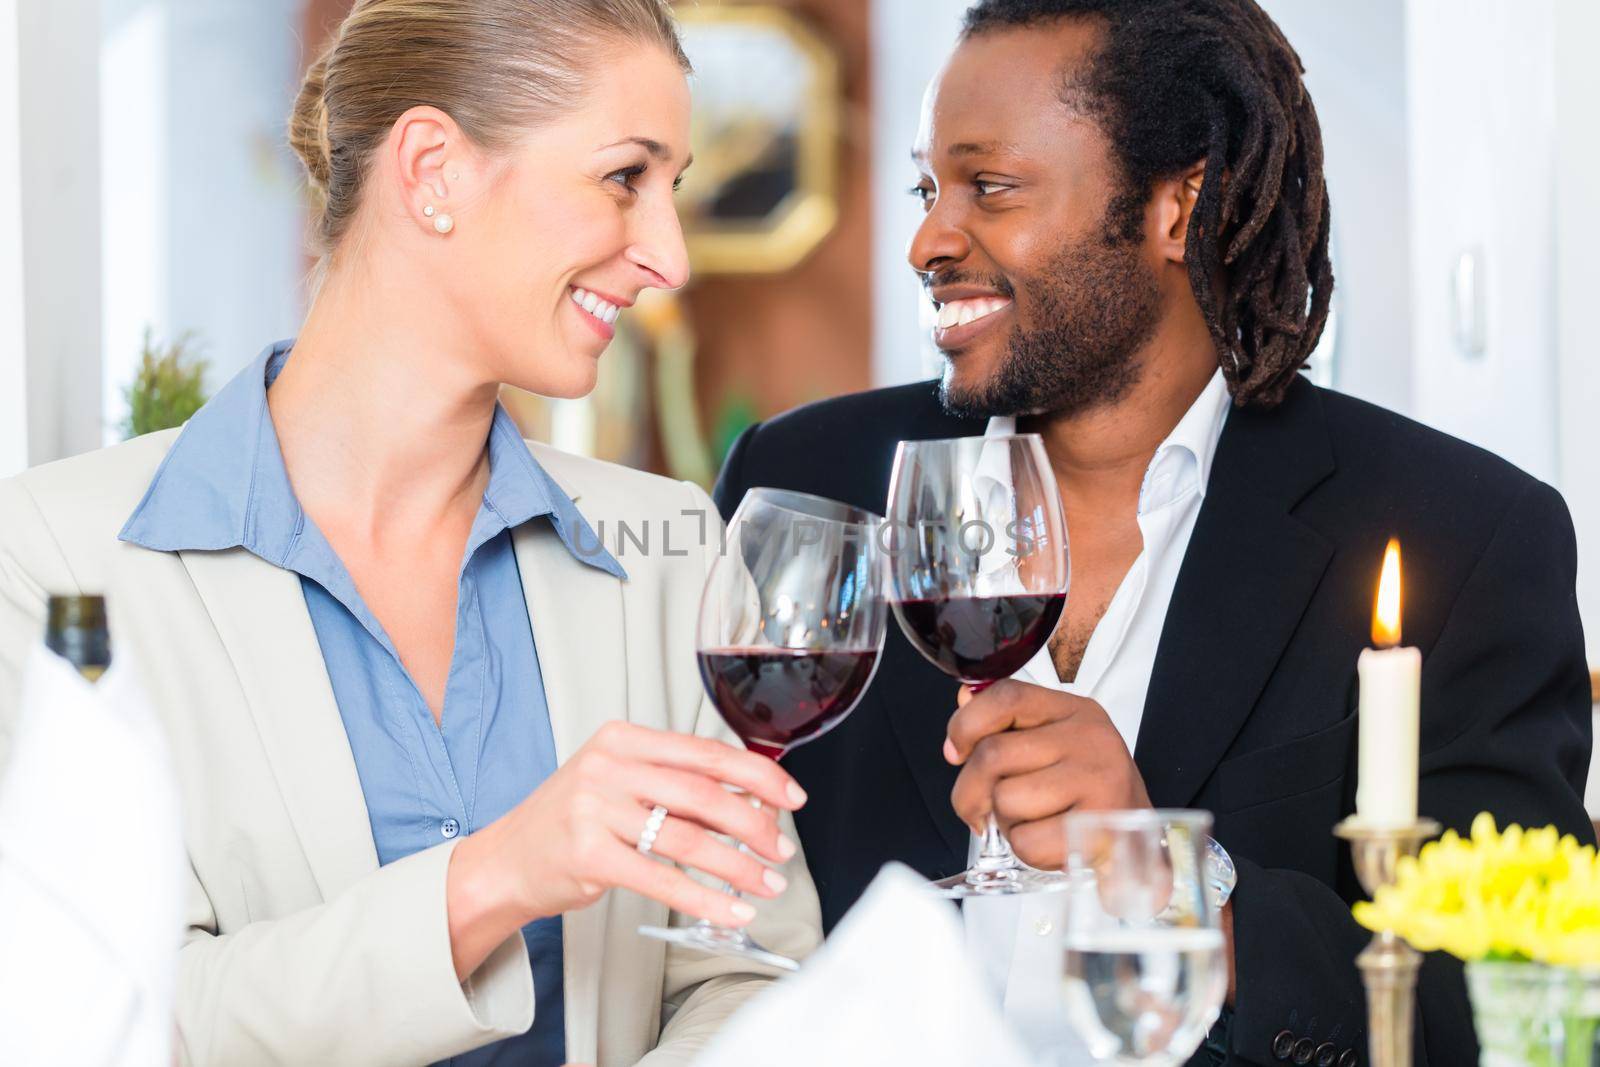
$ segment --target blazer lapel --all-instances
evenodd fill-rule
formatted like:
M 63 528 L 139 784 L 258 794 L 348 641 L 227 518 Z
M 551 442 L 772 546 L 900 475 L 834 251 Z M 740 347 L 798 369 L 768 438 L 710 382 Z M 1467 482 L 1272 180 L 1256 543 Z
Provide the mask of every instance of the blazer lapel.
M 379 867 L 367 810 L 347 737 L 297 574 L 268 565 L 241 547 L 222 551 L 187 551 L 180 554 L 232 662 L 291 819 L 323 898 L 330 899 Z
M 564 764 L 604 720 L 627 717 L 627 693 L 623 618 L 622 581 L 574 559 L 546 520 L 537 519 L 513 529 L 513 542 L 534 635 L 558 762 Z M 563 965 L 567 1058 L 576 1062 L 595 1062 L 600 999 L 600 976 L 610 895 L 585 910 L 566 913 L 563 918 Z
M 1332 545 L 1292 515 L 1293 507 L 1335 468 L 1316 390 L 1308 382 L 1298 381 L 1280 408 L 1270 412 L 1235 409 L 1219 443 L 1205 499 L 1178 578 L 1157 651 L 1134 757 L 1157 807 L 1183 807 L 1192 802 L 1241 729 L 1276 666 L 1332 556 Z

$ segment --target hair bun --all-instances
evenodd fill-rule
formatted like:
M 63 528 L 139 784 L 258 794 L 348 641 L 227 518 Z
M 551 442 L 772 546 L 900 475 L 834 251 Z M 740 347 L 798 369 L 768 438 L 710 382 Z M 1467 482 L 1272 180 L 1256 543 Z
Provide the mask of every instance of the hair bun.
M 329 114 L 324 90 L 328 58 L 326 53 L 308 68 L 294 106 L 289 124 L 288 135 L 291 146 L 300 158 L 312 185 L 324 193 L 330 181 L 332 148 L 329 136 Z

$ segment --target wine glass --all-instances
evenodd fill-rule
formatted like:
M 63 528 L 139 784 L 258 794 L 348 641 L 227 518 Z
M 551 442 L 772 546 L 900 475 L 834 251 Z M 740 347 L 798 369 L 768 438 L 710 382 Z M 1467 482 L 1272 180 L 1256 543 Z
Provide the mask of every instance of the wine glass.
M 976 689 L 1011 676 L 1045 647 L 1064 609 L 1069 580 L 1066 525 L 1054 475 L 1038 434 L 900 442 L 889 495 L 890 566 L 893 610 L 909 642 L 938 668 Z M 991 814 L 988 818 L 976 862 L 968 871 L 932 884 L 945 896 L 1003 895 L 1064 888 L 1062 875 L 1026 867 L 1015 855 Z
M 1216 910 L 1204 884 L 1204 843 L 1211 824 L 1210 814 L 1202 811 L 1130 810 L 1071 813 L 1063 818 L 1070 894 L 1063 937 L 1064 997 L 1067 1016 L 1098 1063 L 1146 1067 L 1177 1067 L 1195 1053 L 1219 1014 L 1226 991 L 1225 945 Z
M 724 720 L 751 750 L 775 759 L 832 729 L 853 710 L 875 674 L 884 641 L 888 614 L 879 516 L 832 500 L 784 490 L 753 488 L 746 494 L 728 525 L 724 550 L 710 568 L 700 606 L 697 640 L 700 673 L 708 695 Z M 639 933 L 718 955 L 742 957 L 787 970 L 799 969 L 796 961 L 761 947 L 745 931 L 702 921 L 686 927 L 641 927 Z

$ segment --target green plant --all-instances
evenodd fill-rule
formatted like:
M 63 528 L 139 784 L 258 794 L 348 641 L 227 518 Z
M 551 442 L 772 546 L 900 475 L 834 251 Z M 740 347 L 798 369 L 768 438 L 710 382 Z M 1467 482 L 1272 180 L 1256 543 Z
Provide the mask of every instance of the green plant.
M 205 404 L 204 375 L 209 362 L 194 355 L 197 348 L 193 333 L 186 332 L 162 348 L 156 344 L 148 328 L 145 332 L 139 368 L 132 382 L 122 390 L 129 412 L 119 427 L 125 439 L 181 425 Z
M 728 453 L 741 433 L 751 425 L 760 420 L 754 399 L 736 388 L 726 393 L 714 420 L 710 442 L 713 455 L 714 469 L 720 468 Z

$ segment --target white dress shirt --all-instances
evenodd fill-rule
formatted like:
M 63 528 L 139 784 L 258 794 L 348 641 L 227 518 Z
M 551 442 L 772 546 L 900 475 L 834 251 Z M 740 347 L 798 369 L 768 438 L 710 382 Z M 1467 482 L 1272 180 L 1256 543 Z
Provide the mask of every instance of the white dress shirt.
M 1073 682 L 1060 681 L 1048 646 L 1013 676 L 1018 680 L 1091 699 L 1102 705 L 1130 751 L 1134 752 L 1157 649 L 1176 582 L 1205 495 L 1212 463 L 1230 405 L 1226 382 L 1219 369 L 1155 453 L 1141 487 L 1137 517 L 1143 547 L 1094 630 Z M 1059 995 L 1062 965 L 1058 940 L 1050 935 L 1060 930 L 1067 894 L 1045 893 L 969 900 L 964 905 L 969 947 L 980 954 L 1003 997 L 1006 1018 L 1036 1052 L 1053 1052 L 1062 1064 L 1091 1063 L 1065 1022 Z M 991 418 L 985 436 L 1016 433 L 1014 417 Z

